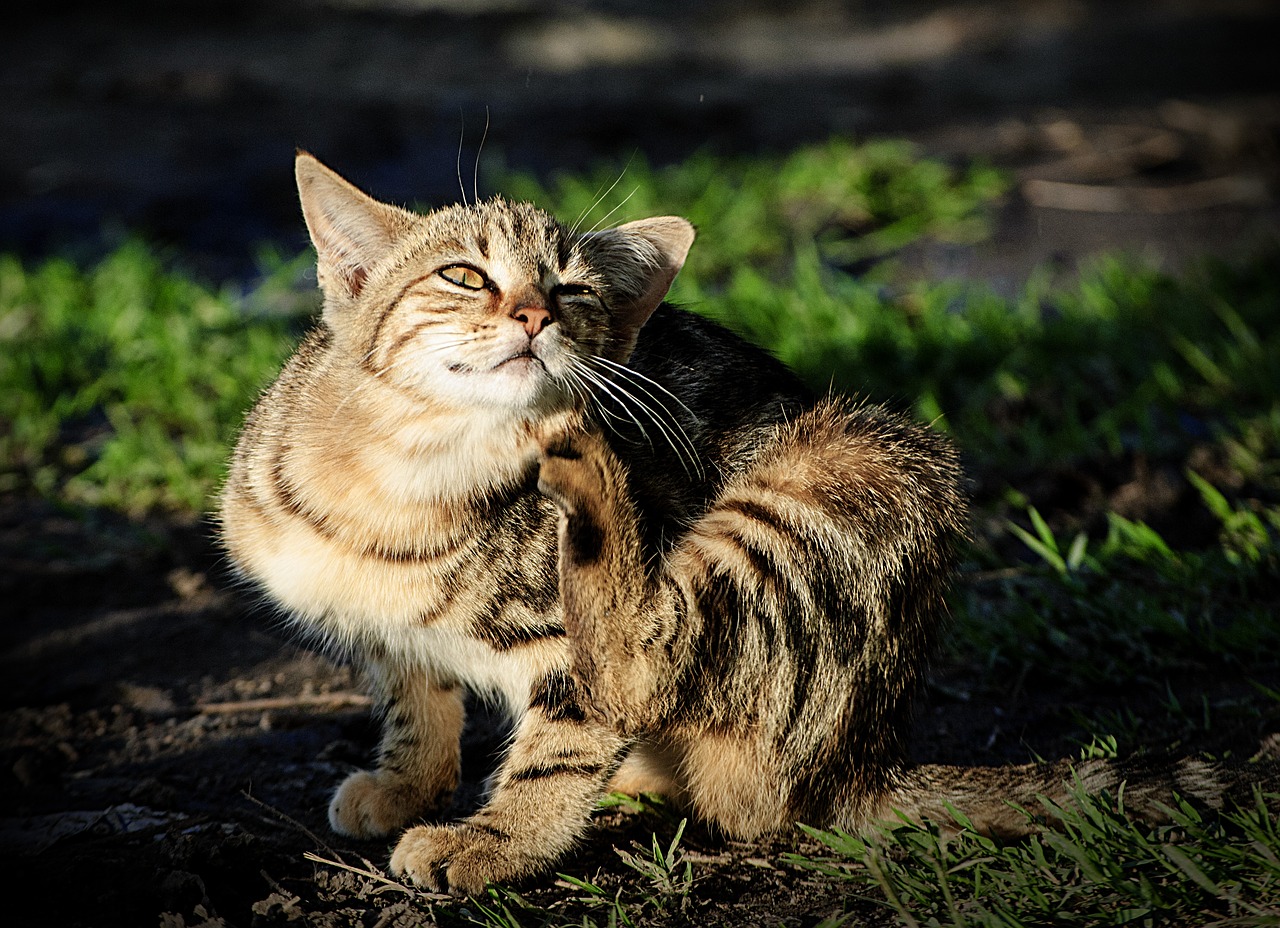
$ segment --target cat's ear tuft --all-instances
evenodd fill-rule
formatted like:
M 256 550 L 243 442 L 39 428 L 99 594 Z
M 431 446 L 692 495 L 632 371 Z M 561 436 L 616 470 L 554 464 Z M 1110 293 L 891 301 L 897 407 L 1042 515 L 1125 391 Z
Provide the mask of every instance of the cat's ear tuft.
M 682 218 L 673 216 L 662 216 L 628 222 L 605 233 L 624 242 L 631 241 L 635 267 L 633 291 L 635 295 L 625 307 L 618 307 L 625 312 L 626 319 L 637 331 L 661 303 L 685 261 L 696 234 L 693 224 Z
M 299 151 L 295 163 L 295 173 L 303 214 L 312 241 L 316 249 L 319 280 L 327 295 L 352 298 L 360 294 L 371 269 L 412 222 L 412 214 L 374 199 L 361 191 L 308 153 Z

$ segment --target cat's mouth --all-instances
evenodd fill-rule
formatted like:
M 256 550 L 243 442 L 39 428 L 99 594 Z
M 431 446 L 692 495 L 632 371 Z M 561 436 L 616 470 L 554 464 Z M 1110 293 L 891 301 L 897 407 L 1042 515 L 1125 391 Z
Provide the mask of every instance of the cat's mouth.
M 527 366 L 536 364 L 546 370 L 546 366 L 544 362 L 534 354 L 531 350 L 527 348 L 511 355 L 498 363 L 494 369 L 500 369 L 512 364 Z
M 544 373 L 550 373 L 545 362 L 527 348 L 508 355 L 495 363 L 488 366 L 480 366 L 472 362 L 460 361 L 451 363 L 446 366 L 451 373 L 469 375 L 479 375 L 506 370 L 531 370 L 537 367 L 541 367 Z

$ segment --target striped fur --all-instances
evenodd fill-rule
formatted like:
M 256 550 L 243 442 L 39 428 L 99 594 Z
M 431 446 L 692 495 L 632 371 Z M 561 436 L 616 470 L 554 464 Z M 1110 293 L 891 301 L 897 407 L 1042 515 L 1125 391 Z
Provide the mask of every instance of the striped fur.
M 392 852 L 391 869 L 425 886 L 469 892 L 546 869 L 577 840 L 605 789 L 666 791 L 730 834 L 745 837 L 803 822 L 856 828 L 897 808 L 916 816 L 945 816 L 945 803 L 986 811 L 990 830 L 1007 829 L 1007 799 L 1047 788 L 1062 769 L 967 770 L 906 766 L 904 740 L 940 620 L 965 508 L 956 453 L 940 435 L 878 407 L 836 399 L 815 400 L 778 362 L 711 323 L 661 303 L 694 237 L 689 223 L 667 216 L 590 234 L 567 228 L 533 207 L 496 200 L 419 215 L 374 201 L 308 156 L 298 156 L 298 185 L 325 298 L 322 319 L 247 418 L 221 499 L 222 540 L 239 570 L 310 636 L 363 664 L 384 720 L 377 767 L 352 774 L 335 792 L 329 818 L 337 831 L 366 838 L 395 833 L 445 807 L 458 781 L 464 688 L 495 698 L 511 712 L 515 731 L 484 808 L 460 824 L 409 826 Z M 1115 769 L 1100 766 L 1087 774 L 1105 786 Z
M 904 760 L 904 739 L 943 605 L 943 594 L 964 509 L 955 454 L 940 436 L 877 407 L 829 399 L 772 428 L 749 465 L 727 480 L 705 511 L 656 565 L 642 536 L 629 470 L 598 431 L 589 429 L 553 442 L 542 464 L 539 487 L 561 507 L 560 564 L 564 618 L 585 714 L 640 740 L 655 737 L 662 750 L 643 759 L 650 773 L 673 782 L 696 810 L 734 835 L 748 837 L 795 822 L 860 822 L 877 809 Z
M 1250 805 L 1255 787 L 1271 795 L 1280 792 L 1280 765 L 1274 757 L 1259 756 L 1246 764 L 1223 764 L 1198 758 L 1146 755 L 1123 760 L 1096 759 L 980 768 L 922 765 L 897 772 L 893 789 L 887 795 L 879 817 L 889 821 L 895 809 L 918 821 L 931 820 L 946 828 L 955 826 L 949 807 L 963 812 L 982 833 L 1014 839 L 1033 832 L 1043 817 L 1042 799 L 1062 807 L 1072 804 L 1071 791 L 1077 787 L 1090 795 L 1105 792 L 1122 801 L 1126 814 L 1152 824 L 1169 821 L 1166 809 L 1176 795 L 1206 808 L 1219 809 L 1228 801 Z

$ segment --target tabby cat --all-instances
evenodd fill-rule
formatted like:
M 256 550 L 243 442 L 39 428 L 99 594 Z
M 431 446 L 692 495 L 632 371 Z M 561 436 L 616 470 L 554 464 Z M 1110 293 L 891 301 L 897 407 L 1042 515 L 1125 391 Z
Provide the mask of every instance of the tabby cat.
M 1001 800 L 1057 790 L 1066 769 L 1047 766 L 982 771 L 906 764 L 904 740 L 939 622 L 966 510 L 956 453 L 942 436 L 876 406 L 813 396 L 778 362 L 718 326 L 662 302 L 695 237 L 690 223 L 675 217 L 645 219 L 594 233 L 566 227 L 535 207 L 495 199 L 419 215 L 372 199 L 304 153 L 295 172 L 324 296 L 322 319 L 248 417 L 221 501 L 222 537 L 237 567 L 311 635 L 350 654 L 365 667 L 385 723 L 376 770 L 352 773 L 334 794 L 328 815 L 336 832 L 363 838 L 402 833 L 390 868 L 423 886 L 469 893 L 546 869 L 575 843 L 606 790 L 665 792 L 729 835 L 746 838 L 801 822 L 854 829 L 893 812 L 944 819 L 952 802 L 989 831 L 1018 832 L 1024 821 Z M 464 688 L 496 698 L 514 717 L 514 735 L 481 810 L 459 824 L 412 824 L 445 808 L 459 780 Z M 1213 795 L 1213 772 L 1191 761 L 1169 775 L 1189 793 Z M 1110 786 L 1126 772 L 1097 762 L 1078 768 L 1087 785 Z

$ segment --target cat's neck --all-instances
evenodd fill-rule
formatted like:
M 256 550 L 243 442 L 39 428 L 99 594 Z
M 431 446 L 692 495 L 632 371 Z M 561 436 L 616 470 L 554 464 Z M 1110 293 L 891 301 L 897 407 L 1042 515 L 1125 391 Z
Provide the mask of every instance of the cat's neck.
M 547 416 L 479 405 L 461 406 L 426 400 L 397 385 L 344 364 L 334 364 L 323 373 L 332 383 L 312 395 L 343 398 L 305 419 L 310 435 L 295 448 L 311 457 L 310 466 L 333 472 L 355 492 L 355 484 L 364 484 L 389 506 L 461 506 L 486 500 L 528 480 L 538 449 L 534 424 Z

